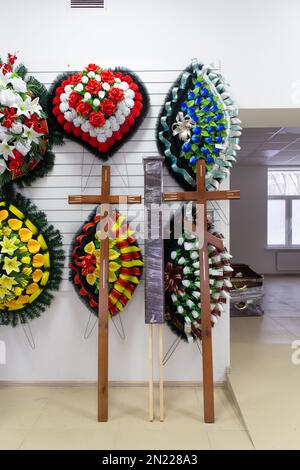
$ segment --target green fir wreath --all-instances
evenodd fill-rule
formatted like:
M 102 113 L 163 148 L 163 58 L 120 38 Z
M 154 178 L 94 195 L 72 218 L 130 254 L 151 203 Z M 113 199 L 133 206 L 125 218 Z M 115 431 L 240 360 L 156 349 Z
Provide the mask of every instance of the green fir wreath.
M 44 213 L 38 210 L 36 206 L 23 196 L 10 190 L 4 194 L 0 195 L 0 325 L 10 325 L 15 326 L 38 317 L 50 304 L 53 297 L 52 292 L 58 290 L 62 275 L 65 257 L 60 233 L 49 224 Z
M 165 241 L 165 319 L 171 330 L 187 342 L 193 342 L 194 340 L 201 339 L 201 305 L 200 282 L 199 259 L 199 242 L 195 235 L 191 233 L 184 233 L 177 239 L 173 238 L 173 230 L 171 230 L 171 238 Z M 232 286 L 230 281 L 230 277 L 233 270 L 230 265 L 231 256 L 226 249 L 220 251 L 210 243 L 208 247 L 211 303 L 211 321 L 213 326 L 217 321 L 224 309 L 223 305 L 229 298 L 229 291 Z M 221 234 L 215 231 L 213 226 L 210 222 L 207 230 L 220 238 L 224 238 Z

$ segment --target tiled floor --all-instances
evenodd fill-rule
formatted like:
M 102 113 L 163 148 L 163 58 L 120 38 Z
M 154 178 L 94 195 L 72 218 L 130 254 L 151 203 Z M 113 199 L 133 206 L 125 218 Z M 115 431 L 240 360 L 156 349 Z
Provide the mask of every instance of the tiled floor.
M 252 440 L 256 449 L 300 449 L 300 410 L 299 401 L 300 379 L 300 366 L 292 363 L 293 341 L 300 340 L 300 276 L 266 276 L 264 305 L 265 313 L 264 317 L 240 318 L 231 318 L 231 365 L 230 382 Z
M 203 423 L 202 410 L 202 394 L 200 389 L 195 387 L 166 388 L 166 419 L 164 423 L 157 421 L 151 423 L 147 421 L 147 389 L 142 387 L 112 387 L 110 391 L 110 419 L 108 423 L 97 423 L 95 418 L 96 404 L 96 390 L 93 386 L 63 387 L 43 387 L 0 387 L 0 449 L 127 449 L 224 449 L 252 449 L 253 447 L 243 423 L 232 402 L 229 393 L 224 389 L 216 388 L 216 413 L 218 417 L 216 424 L 208 425 Z

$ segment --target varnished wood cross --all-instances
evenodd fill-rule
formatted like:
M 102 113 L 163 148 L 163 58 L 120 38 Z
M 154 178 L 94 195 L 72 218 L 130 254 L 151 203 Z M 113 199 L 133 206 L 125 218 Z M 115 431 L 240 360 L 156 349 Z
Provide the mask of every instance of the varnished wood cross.
M 203 242 L 201 247 L 199 243 L 200 288 L 201 298 L 202 357 L 203 375 L 204 422 L 211 423 L 215 422 L 214 411 L 214 393 L 213 370 L 212 338 L 211 333 L 211 316 L 210 295 L 209 272 L 208 244 L 211 244 L 221 250 L 223 249 L 223 244 L 221 239 L 208 232 L 207 219 L 207 202 L 213 200 L 231 200 L 240 198 L 240 190 L 206 191 L 205 176 L 205 164 L 204 160 L 198 160 L 196 166 L 196 179 L 197 187 L 196 191 L 174 192 L 164 193 L 164 201 L 193 201 L 197 202 L 196 219 L 197 226 L 193 225 L 192 229 Z
M 103 422 L 108 421 L 108 327 L 109 305 L 108 307 L 109 295 L 108 271 L 109 263 L 109 226 L 107 221 L 100 229 L 105 233 L 101 233 L 100 248 L 100 256 L 99 263 L 100 267 L 99 288 L 98 315 L 98 421 Z M 110 166 L 102 166 L 101 187 L 101 195 L 81 195 L 69 196 L 68 200 L 69 204 L 100 204 L 99 210 L 100 220 L 108 217 L 110 210 L 110 204 L 141 204 L 141 196 L 123 195 L 110 195 Z

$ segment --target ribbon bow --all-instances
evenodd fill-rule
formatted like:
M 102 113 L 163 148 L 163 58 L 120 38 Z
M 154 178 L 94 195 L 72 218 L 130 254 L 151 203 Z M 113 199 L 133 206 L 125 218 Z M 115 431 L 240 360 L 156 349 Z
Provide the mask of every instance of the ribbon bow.
M 174 136 L 178 135 L 179 139 L 185 142 L 191 138 L 191 130 L 196 124 L 196 122 L 189 116 L 188 115 L 184 116 L 183 112 L 179 112 L 176 117 L 176 122 L 173 123 L 171 128 L 172 130 L 173 136 Z

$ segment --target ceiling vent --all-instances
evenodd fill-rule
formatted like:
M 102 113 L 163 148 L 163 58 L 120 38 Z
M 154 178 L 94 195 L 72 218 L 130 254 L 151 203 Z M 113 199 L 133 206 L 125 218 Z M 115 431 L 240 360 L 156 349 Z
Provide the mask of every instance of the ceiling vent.
M 104 0 L 71 0 L 71 8 L 104 8 Z

